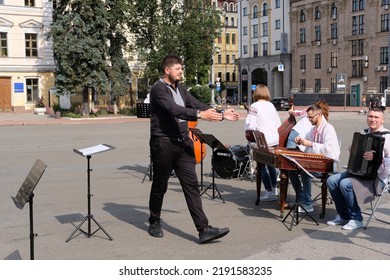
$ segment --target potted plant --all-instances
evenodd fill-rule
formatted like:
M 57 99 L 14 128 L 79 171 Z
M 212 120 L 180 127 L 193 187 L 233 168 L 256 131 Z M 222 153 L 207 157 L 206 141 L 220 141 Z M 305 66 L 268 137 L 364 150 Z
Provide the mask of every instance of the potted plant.
M 38 97 L 35 101 L 35 105 L 34 112 L 36 114 L 41 115 L 45 114 L 46 110 L 46 108 L 45 101 L 43 97 L 39 98 Z

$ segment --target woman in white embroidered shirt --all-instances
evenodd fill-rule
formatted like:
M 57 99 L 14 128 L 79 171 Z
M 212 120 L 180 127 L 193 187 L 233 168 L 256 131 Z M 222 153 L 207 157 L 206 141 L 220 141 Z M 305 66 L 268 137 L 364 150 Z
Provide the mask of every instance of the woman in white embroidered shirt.
M 261 84 L 257 85 L 253 95 L 254 103 L 250 106 L 245 124 L 245 130 L 257 130 L 263 133 L 269 146 L 277 146 L 279 142 L 279 136 L 278 129 L 281 124 L 280 118 L 274 106 L 270 101 L 270 94 L 267 86 Z M 275 194 L 277 191 L 276 187 L 277 181 L 277 173 L 275 167 L 262 165 L 258 165 L 258 175 L 261 171 L 261 178 L 265 186 L 266 192 L 263 196 L 260 197 L 260 201 L 276 201 Z

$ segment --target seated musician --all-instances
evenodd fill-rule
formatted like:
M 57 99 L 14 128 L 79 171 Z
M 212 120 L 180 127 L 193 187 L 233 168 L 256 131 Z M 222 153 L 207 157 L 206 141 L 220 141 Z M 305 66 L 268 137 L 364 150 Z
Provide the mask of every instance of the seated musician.
M 311 123 L 307 117 L 307 110 L 310 106 L 303 110 L 295 110 L 293 106 L 287 112 L 295 117 L 300 116 L 302 117 L 294 126 L 289 134 L 286 147 L 288 148 L 295 149 L 298 147 L 301 151 L 305 151 L 305 147 L 301 145 L 297 145 L 295 142 L 295 138 L 299 136 L 305 137 L 313 127 L 312 123 Z M 328 102 L 321 100 L 314 103 L 321 107 L 323 116 L 328 122 L 329 109 Z
M 328 225 L 342 225 L 344 230 L 351 230 L 358 229 L 363 227 L 363 219 L 353 184 L 353 180 L 359 182 L 364 186 L 366 186 L 370 183 L 383 188 L 387 182 L 390 171 L 390 134 L 384 134 L 385 140 L 383 150 L 382 163 L 378 170 L 377 180 L 370 179 L 370 182 L 361 178 L 356 177 L 345 172 L 330 176 L 327 180 L 327 185 L 332 198 L 334 202 L 338 214 L 335 219 L 327 222 Z M 367 116 L 367 122 L 368 128 L 362 131 L 363 134 L 389 131 L 383 127 L 385 117 L 384 116 L 384 112 L 378 107 L 370 107 Z M 374 151 L 370 150 L 363 154 L 363 159 L 370 161 L 374 159 Z
M 258 84 L 253 94 L 254 103 L 250 106 L 245 123 L 245 130 L 257 130 L 263 133 L 269 146 L 277 146 L 279 142 L 279 136 L 278 129 L 281 124 L 280 118 L 274 106 L 270 101 L 270 94 L 266 85 Z M 257 164 L 257 176 L 261 175 L 261 181 L 257 177 L 257 185 L 262 181 L 264 182 L 266 193 L 260 197 L 260 201 L 276 201 L 275 195 L 277 192 L 276 183 L 277 185 L 277 175 L 276 168 L 272 166 L 266 166 L 262 164 Z
M 314 104 L 307 109 L 307 117 L 313 126 L 312 128 L 306 136 L 307 139 L 301 136 L 297 136 L 295 139 L 296 144 L 304 146 L 305 148 L 304 152 L 320 154 L 333 159 L 333 160 L 338 161 L 340 153 L 340 149 L 337 135 L 334 128 L 323 116 L 323 111 L 319 105 Z M 304 209 L 300 207 L 298 209 L 299 212 L 312 212 L 314 211 L 312 203 L 311 192 L 311 179 L 305 172 L 293 171 L 289 171 L 289 177 L 291 182 L 298 197 L 298 202 Z M 322 175 L 320 174 L 311 173 L 316 177 L 320 177 Z M 299 172 L 301 176 L 301 181 L 299 178 Z

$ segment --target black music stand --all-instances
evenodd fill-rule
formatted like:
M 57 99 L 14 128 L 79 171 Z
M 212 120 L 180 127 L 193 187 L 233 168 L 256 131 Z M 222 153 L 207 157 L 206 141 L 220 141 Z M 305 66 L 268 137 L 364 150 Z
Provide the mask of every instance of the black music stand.
M 295 202 L 293 206 L 281 222 L 284 224 L 288 216 L 291 216 L 292 218 L 290 225 L 288 228 L 290 232 L 292 229 L 293 224 L 298 225 L 302 219 L 306 216 L 310 217 L 318 226 L 319 224 L 313 217 L 299 202 L 299 193 L 296 193 L 296 197 Z M 300 173 L 304 172 L 310 176 L 313 177 L 307 170 L 296 161 L 288 156 L 284 156 L 292 165 L 296 166 L 297 170 L 299 170 Z M 302 217 L 299 217 L 299 207 L 304 210 Z
M 196 137 L 200 140 L 201 144 L 201 155 L 203 154 L 203 143 L 204 143 L 201 137 L 204 135 L 198 128 L 189 128 L 189 130 L 193 132 Z M 201 156 L 201 160 L 200 164 L 201 170 L 201 181 L 199 185 L 197 186 L 201 189 L 199 190 L 203 190 L 203 186 L 204 188 L 205 186 L 203 183 L 203 160 L 202 156 Z
M 213 152 L 213 157 L 215 149 L 218 149 L 227 150 L 227 149 L 214 135 L 210 134 L 204 134 L 199 131 L 201 130 L 198 130 L 196 136 L 199 138 L 202 143 L 206 143 L 207 144 L 211 147 Z M 217 187 L 215 183 L 215 171 L 213 167 L 212 168 L 212 183 L 201 193 L 201 197 L 203 194 L 207 194 L 210 198 L 214 199 L 218 197 L 225 203 L 224 199 L 222 197 L 220 192 Z M 212 189 L 212 195 L 211 195 L 206 192 L 210 189 Z
M 37 159 L 18 192 L 15 197 L 11 197 L 15 204 L 17 208 L 22 209 L 27 202 L 29 202 L 30 229 L 30 259 L 34 261 L 34 237 L 38 235 L 34 233 L 33 226 L 33 200 L 34 194 L 33 192 L 35 188 L 43 174 L 47 166 L 41 161 L 42 160 Z
M 137 118 L 150 118 L 150 104 L 148 103 L 138 103 L 136 104 Z M 142 183 L 144 182 L 147 176 L 148 176 L 150 181 L 152 181 L 153 173 L 153 166 L 151 158 L 151 156 L 148 157 L 150 157 L 150 161 L 149 166 L 143 177 Z
M 88 211 L 88 215 L 84 217 L 83 221 L 81 222 L 71 234 L 66 241 L 67 243 L 73 237 L 75 233 L 79 230 L 83 233 L 89 238 L 94 234 L 100 229 L 101 229 L 112 242 L 112 238 L 95 219 L 91 213 L 91 203 L 90 182 L 90 173 L 92 170 L 90 167 L 90 160 L 92 155 L 95 154 L 115 149 L 115 147 L 105 144 L 100 144 L 95 146 L 94 146 L 83 149 L 78 150 L 74 149 L 74 152 L 87 158 L 87 191 Z M 91 220 L 93 220 L 98 227 L 92 234 L 91 232 Z M 83 231 L 81 228 L 85 221 L 88 221 L 88 232 Z

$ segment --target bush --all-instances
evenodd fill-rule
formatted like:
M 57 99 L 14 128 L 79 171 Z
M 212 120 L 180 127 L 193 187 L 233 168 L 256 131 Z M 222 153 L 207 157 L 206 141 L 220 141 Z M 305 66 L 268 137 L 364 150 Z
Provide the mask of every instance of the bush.
M 200 101 L 207 104 L 210 104 L 211 100 L 211 91 L 208 85 L 204 86 L 196 85 L 190 89 L 190 93 L 196 98 Z

